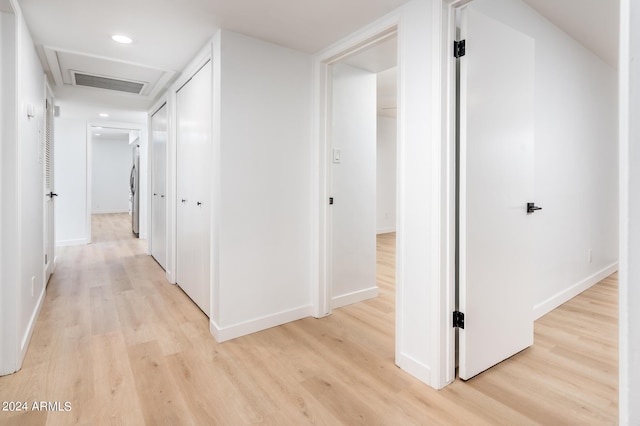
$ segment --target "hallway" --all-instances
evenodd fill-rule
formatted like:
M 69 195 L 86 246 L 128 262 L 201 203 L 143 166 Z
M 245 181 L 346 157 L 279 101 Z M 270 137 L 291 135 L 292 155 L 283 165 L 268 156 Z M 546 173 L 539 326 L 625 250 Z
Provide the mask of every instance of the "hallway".
M 378 236 L 378 279 L 380 298 L 338 309 L 329 317 L 318 320 L 309 318 L 219 344 L 210 336 L 208 320 L 178 287 L 166 283 L 162 269 L 145 252 L 145 242 L 132 238 L 127 214 L 106 214 L 93 217 L 93 244 L 59 249 L 59 263 L 47 289 L 47 295 L 21 372 L 0 378 L 0 396 L 3 401 L 43 401 L 72 404 L 69 412 L 0 412 L 0 424 L 30 425 L 79 424 L 175 424 L 368 424 L 616 424 L 617 407 L 617 278 L 610 277 L 536 322 L 536 345 L 466 383 L 458 381 L 441 391 L 435 391 L 394 366 L 394 233 Z

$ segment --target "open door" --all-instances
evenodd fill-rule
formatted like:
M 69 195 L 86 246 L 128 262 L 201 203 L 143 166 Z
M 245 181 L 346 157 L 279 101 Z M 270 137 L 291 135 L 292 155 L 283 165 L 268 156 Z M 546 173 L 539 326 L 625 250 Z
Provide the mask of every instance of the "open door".
M 531 222 L 535 218 L 527 210 L 527 202 L 533 202 L 534 127 L 534 40 L 527 36 L 467 6 L 461 10 L 461 34 L 465 42 L 465 54 L 459 59 L 460 83 L 459 208 L 459 310 L 464 316 L 464 328 L 459 328 L 459 377 L 466 380 L 476 375 L 533 344 L 532 261 L 533 248 Z
M 54 200 L 57 195 L 54 189 L 53 148 L 54 150 L 53 137 L 54 106 L 50 97 L 45 98 L 45 128 L 43 144 L 44 164 L 44 191 L 45 195 L 44 208 L 44 268 L 45 274 L 44 281 L 45 287 L 53 271 L 55 258 L 55 241 L 54 218 Z

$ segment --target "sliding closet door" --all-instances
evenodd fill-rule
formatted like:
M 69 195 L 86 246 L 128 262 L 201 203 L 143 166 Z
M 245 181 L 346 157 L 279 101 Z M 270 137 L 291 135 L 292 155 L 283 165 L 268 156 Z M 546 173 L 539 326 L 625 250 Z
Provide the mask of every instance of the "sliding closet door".
M 212 135 L 212 67 L 209 61 L 177 92 L 177 262 L 176 272 L 178 284 L 185 292 L 202 310 L 206 315 L 210 316 L 210 265 L 209 261 L 210 247 L 211 175 L 212 151 L 211 147 Z
M 167 198 L 166 169 L 167 147 L 167 107 L 165 103 L 151 118 L 152 140 L 152 178 L 151 231 L 152 235 L 151 242 L 151 254 L 162 267 L 166 270 L 167 224 Z

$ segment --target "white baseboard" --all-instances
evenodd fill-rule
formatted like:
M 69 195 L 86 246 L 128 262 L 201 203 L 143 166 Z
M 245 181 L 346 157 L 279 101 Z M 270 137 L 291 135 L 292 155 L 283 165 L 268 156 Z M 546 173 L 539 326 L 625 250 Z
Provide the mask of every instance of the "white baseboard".
M 43 288 L 39 297 L 35 308 L 31 316 L 26 330 L 21 342 L 20 351 L 19 365 L 22 365 L 22 363 L 26 354 L 30 340 L 34 330 L 36 322 L 43 304 L 46 293 L 45 289 Z
M 312 308 L 310 305 L 297 308 L 237 324 L 232 326 L 222 327 L 216 324 L 214 320 L 210 319 L 210 331 L 217 342 L 222 342 L 253 333 L 294 321 L 311 316 Z
M 569 300 L 591 287 L 618 270 L 618 264 L 617 262 L 592 275 L 582 281 L 577 283 L 542 302 L 534 306 L 534 321 L 545 315 Z
M 92 216 L 94 214 L 114 214 L 125 213 L 129 213 L 128 209 L 123 210 L 121 209 L 108 209 L 104 210 L 100 209 L 102 210 L 95 210 L 91 212 Z
M 79 245 L 85 245 L 89 243 L 87 239 L 83 238 L 84 239 L 64 240 L 60 240 L 56 241 L 56 247 L 74 246 Z
M 418 361 L 406 354 L 400 353 L 396 361 L 396 365 L 404 371 L 413 376 L 419 380 L 430 386 L 431 386 L 431 380 L 430 367 Z
M 376 234 L 382 234 L 396 232 L 396 227 L 389 227 L 387 228 L 381 228 L 376 230 Z
M 339 296 L 333 297 L 331 303 L 331 308 L 334 309 L 373 298 L 377 297 L 379 290 L 377 286 L 370 288 L 347 294 Z

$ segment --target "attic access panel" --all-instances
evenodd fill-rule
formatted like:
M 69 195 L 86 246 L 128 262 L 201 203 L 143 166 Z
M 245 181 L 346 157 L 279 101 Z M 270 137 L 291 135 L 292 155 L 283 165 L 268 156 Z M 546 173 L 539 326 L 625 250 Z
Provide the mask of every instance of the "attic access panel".
M 57 86 L 61 87 L 65 85 L 80 87 L 89 87 L 112 91 L 124 95 L 153 98 L 164 89 L 174 76 L 175 72 L 124 61 L 64 50 L 58 48 L 43 46 L 44 52 L 50 69 L 51 75 Z

